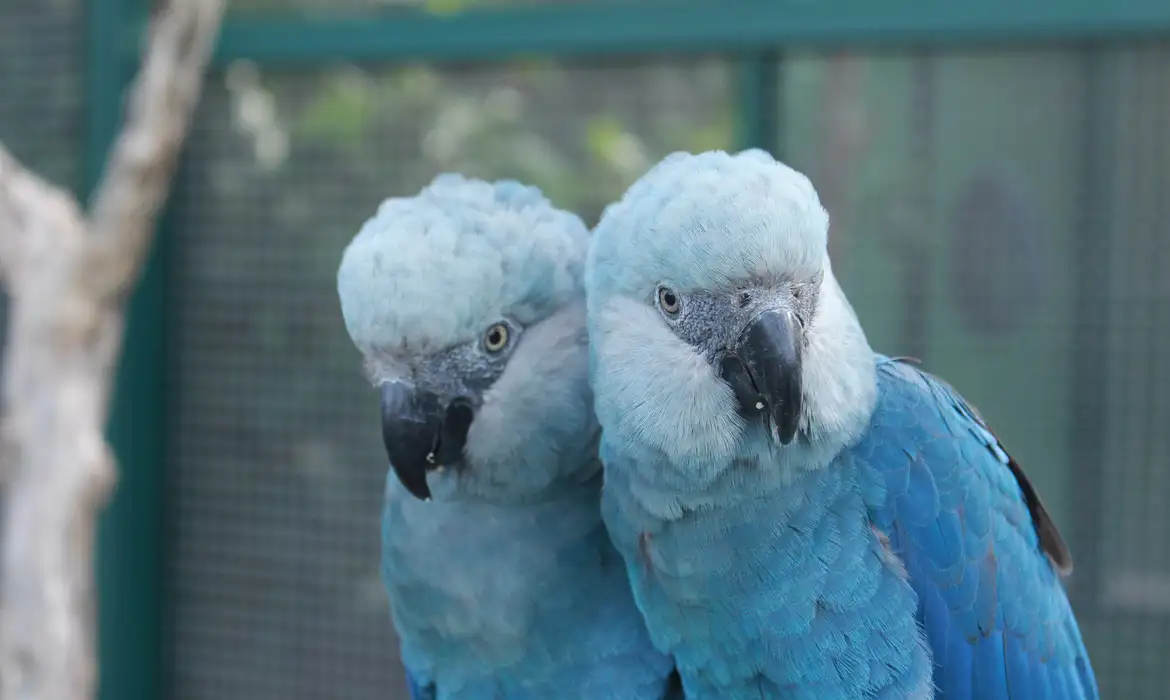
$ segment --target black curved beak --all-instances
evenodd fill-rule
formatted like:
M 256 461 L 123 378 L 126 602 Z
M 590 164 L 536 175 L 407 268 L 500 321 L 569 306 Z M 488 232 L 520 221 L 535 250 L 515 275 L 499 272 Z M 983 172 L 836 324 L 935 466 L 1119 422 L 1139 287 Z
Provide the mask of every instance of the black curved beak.
M 445 406 L 436 394 L 402 382 L 387 382 L 381 388 L 382 435 L 391 466 L 402 484 L 411 494 L 422 500 L 430 500 L 431 494 L 427 481 L 427 472 L 454 464 L 461 461 L 473 415 L 472 407 L 469 401 L 459 398 Z
M 735 392 L 740 404 L 742 414 L 746 416 L 764 415 L 766 421 L 776 429 L 781 444 L 787 445 L 795 438 L 799 425 L 802 407 L 800 333 L 790 312 L 782 308 L 763 312 L 745 328 L 732 351 L 722 360 L 721 375 Z

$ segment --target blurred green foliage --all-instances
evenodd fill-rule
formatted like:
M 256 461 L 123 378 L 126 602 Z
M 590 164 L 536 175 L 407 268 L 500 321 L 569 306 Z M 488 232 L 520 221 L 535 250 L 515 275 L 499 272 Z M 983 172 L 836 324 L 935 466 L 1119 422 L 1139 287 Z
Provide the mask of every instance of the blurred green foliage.
M 499 79 L 486 84 L 463 72 L 445 72 L 423 64 L 372 75 L 350 66 L 318 76 L 319 89 L 287 115 L 292 144 L 331 150 L 339 156 L 338 168 L 355 173 L 374 174 L 384 165 L 377 144 L 409 150 L 409 159 L 399 153 L 386 193 L 404 193 L 416 188 L 438 172 L 453 170 L 484 178 L 514 178 L 540 185 L 554 202 L 592 219 L 654 161 L 669 150 L 697 150 L 730 146 L 733 122 L 722 63 L 709 60 L 698 69 L 692 94 L 675 92 L 670 109 L 640 110 L 619 94 L 615 100 L 602 91 L 583 90 L 570 73 L 550 61 L 534 61 L 511 65 Z M 648 69 L 647 86 L 676 77 L 667 69 Z M 279 77 L 269 82 L 279 101 L 284 86 Z M 303 79 L 297 78 L 292 90 L 304 90 Z M 542 119 L 542 114 L 557 114 L 558 119 Z

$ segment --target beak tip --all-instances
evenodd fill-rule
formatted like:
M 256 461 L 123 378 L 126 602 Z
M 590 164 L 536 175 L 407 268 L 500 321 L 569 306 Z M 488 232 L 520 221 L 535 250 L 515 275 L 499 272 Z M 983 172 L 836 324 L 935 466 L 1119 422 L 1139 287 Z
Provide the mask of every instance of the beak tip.
M 425 502 L 431 500 L 432 495 L 424 473 L 418 479 L 408 477 L 400 470 L 395 469 L 396 473 L 401 484 L 414 498 Z
M 385 382 L 381 388 L 381 424 L 383 443 L 392 469 L 405 490 L 420 501 L 429 501 L 432 496 L 427 480 L 427 473 L 434 468 L 436 444 L 442 426 L 443 410 L 438 396 L 402 382 Z

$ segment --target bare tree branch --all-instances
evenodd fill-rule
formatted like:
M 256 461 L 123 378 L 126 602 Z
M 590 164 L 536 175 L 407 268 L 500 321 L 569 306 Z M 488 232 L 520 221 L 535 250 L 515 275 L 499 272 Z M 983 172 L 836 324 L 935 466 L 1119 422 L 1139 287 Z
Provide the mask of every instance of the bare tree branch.
M 89 700 L 95 688 L 93 557 L 95 520 L 115 480 L 115 464 L 103 437 L 111 384 L 121 346 L 125 297 L 145 256 L 197 98 L 223 10 L 223 0 L 175 0 L 154 27 L 141 72 L 132 87 L 127 126 L 115 144 L 88 223 L 73 199 L 25 169 L 0 145 L 0 264 L 10 296 L 8 348 L 4 358 L 2 429 L 0 433 L 0 475 L 5 483 L 6 510 L 0 590 L 0 700 Z
M 4 146 L 0 143 L 0 271 L 8 284 L 12 284 L 11 276 L 25 268 L 22 264 L 28 246 L 35 243 L 36 229 L 46 225 L 52 228 L 78 228 L 82 225 L 81 215 L 73 199 L 21 165 Z
M 203 76 L 217 33 L 223 10 L 223 0 L 179 0 L 170 5 L 170 16 L 157 24 L 145 62 L 130 95 L 124 129 L 112 148 L 107 174 L 95 196 L 91 218 L 93 238 L 85 281 L 90 293 L 100 297 L 121 296 L 131 286 L 144 257 L 154 227 L 149 213 L 159 209 L 169 188 L 169 182 L 202 87 Z

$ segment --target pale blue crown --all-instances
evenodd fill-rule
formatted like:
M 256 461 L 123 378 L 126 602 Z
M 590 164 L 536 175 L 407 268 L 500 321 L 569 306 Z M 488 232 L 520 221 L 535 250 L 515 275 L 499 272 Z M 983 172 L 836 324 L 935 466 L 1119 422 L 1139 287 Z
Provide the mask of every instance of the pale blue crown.
M 588 244 L 589 230 L 577 216 L 554 207 L 538 188 L 507 180 L 490 183 L 454 174 L 441 174 L 414 197 L 393 197 L 384 201 L 347 246 L 338 270 L 338 289 L 343 317 L 351 339 L 363 353 L 425 354 L 469 340 L 483 331 L 484 325 L 507 315 L 523 325 L 535 322 L 580 294 L 584 259 Z
M 679 152 L 666 157 L 629 188 L 621 200 L 607 208 L 595 231 L 587 271 L 591 301 L 611 296 L 648 297 L 659 282 L 681 290 L 721 288 L 733 280 L 815 274 L 824 262 L 829 218 L 808 178 L 759 149 L 732 154 L 720 150 L 694 154 Z

